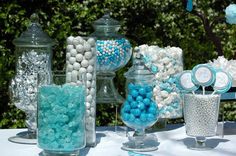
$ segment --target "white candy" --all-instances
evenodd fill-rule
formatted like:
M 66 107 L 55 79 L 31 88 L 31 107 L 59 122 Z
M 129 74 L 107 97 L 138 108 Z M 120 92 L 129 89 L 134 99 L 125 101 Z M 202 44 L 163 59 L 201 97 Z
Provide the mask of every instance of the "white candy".
M 82 38 L 78 36 L 79 37 L 76 37 L 74 38 L 72 43 L 74 44 L 72 45 L 76 45 L 75 46 L 79 44 L 82 44 L 83 43 L 83 39 Z
M 91 116 L 94 116 L 95 114 L 95 109 L 92 107 L 90 110 Z
M 93 99 L 91 95 L 88 95 L 86 98 L 87 103 L 88 102 L 92 102 L 92 98 Z
M 87 80 L 92 80 L 93 75 L 91 73 L 87 73 L 86 76 L 87 76 Z
M 86 51 L 84 55 L 87 60 L 91 59 L 92 57 L 92 52 L 91 51 L 87 51 L 87 53 Z
M 164 97 L 168 97 L 168 92 L 164 90 L 162 91 L 161 92 L 161 96 Z
M 71 82 L 71 72 L 67 72 L 66 75 L 66 82 Z
M 74 49 L 74 46 L 72 45 L 67 45 L 66 50 L 68 52 L 72 49 Z
M 96 92 L 97 91 L 93 88 L 91 88 L 90 91 L 90 95 L 94 96 Z
M 70 52 L 71 57 L 72 56 L 76 56 L 77 53 L 76 49 L 71 49 Z
M 73 64 L 73 68 L 76 70 L 79 70 L 80 68 L 80 64 L 76 62 Z
M 91 81 L 87 81 L 86 84 L 86 85 L 88 88 L 91 87 Z
M 76 46 L 76 49 L 78 53 L 83 53 L 85 49 L 83 46 L 83 45 L 80 44 Z
M 92 88 L 96 88 L 96 81 L 94 79 L 91 84 L 91 86 Z
M 79 62 L 81 62 L 83 59 L 83 55 L 81 54 L 77 54 L 76 56 L 76 60 Z
M 90 38 L 86 41 L 92 46 L 95 46 L 95 39 L 94 38 Z
M 66 58 L 68 59 L 72 56 L 71 55 L 68 51 L 66 54 Z
M 82 73 L 86 73 L 86 69 L 82 67 L 79 69 L 79 75 L 84 74 Z
M 70 64 L 74 64 L 76 62 L 76 58 L 74 57 L 70 57 L 69 60 Z
M 89 43 L 85 42 L 84 43 L 83 47 L 84 46 L 85 51 L 90 51 L 91 49 L 91 45 Z
M 67 66 L 67 70 L 66 68 L 67 72 L 71 72 L 73 69 L 73 65 L 69 64 Z
M 88 67 L 89 63 L 89 61 L 85 59 L 83 61 L 82 59 L 81 66 L 85 68 Z
M 89 65 L 87 68 L 87 72 L 92 73 L 94 69 L 92 65 Z
M 71 81 L 73 82 L 77 82 L 77 78 L 78 74 L 77 70 L 73 70 L 71 73 Z
M 69 36 L 67 39 L 67 43 L 68 45 L 72 45 L 73 43 L 74 37 L 73 36 Z
M 90 108 L 91 104 L 90 106 L 90 102 L 86 102 L 86 108 Z

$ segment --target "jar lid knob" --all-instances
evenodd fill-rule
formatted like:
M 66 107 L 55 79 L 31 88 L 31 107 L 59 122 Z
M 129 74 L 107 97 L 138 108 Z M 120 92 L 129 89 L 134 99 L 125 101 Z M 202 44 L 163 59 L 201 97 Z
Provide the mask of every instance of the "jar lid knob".
M 33 13 L 30 17 L 30 21 L 33 23 L 39 23 L 39 16 L 35 13 Z

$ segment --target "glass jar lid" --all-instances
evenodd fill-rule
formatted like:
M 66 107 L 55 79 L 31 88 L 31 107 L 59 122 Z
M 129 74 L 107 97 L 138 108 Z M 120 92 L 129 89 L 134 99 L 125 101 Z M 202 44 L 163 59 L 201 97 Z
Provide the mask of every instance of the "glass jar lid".
M 99 19 L 94 22 L 93 25 L 96 29 L 97 26 L 110 26 L 119 27 L 120 25 L 119 21 L 116 20 L 110 17 L 109 13 L 107 13 L 104 15 Z
M 153 73 L 148 69 L 150 68 L 147 68 L 142 58 L 140 57 L 143 57 L 139 54 L 135 54 L 137 55 L 133 58 L 133 64 L 129 69 L 124 75 L 127 79 L 134 79 L 140 81 L 138 80 L 143 81 L 144 80 L 151 82 L 153 82 L 155 77 Z
M 26 31 L 22 33 L 20 37 L 16 39 L 13 40 L 13 44 L 17 46 L 52 46 L 56 43 L 48 36 L 48 34 L 43 31 L 41 25 L 39 23 L 39 19 L 38 15 L 34 13 L 35 14 L 32 14 L 30 18 L 31 22 Z

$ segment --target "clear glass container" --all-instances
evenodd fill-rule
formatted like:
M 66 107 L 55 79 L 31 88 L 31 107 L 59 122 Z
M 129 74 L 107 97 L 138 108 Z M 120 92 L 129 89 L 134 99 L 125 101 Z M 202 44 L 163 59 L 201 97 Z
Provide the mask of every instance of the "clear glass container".
M 209 95 L 191 94 L 185 94 L 184 97 L 184 116 L 186 132 L 187 135 L 195 138 L 196 141 L 194 145 L 187 147 L 194 150 L 207 150 L 212 149 L 212 148 L 206 145 L 206 137 L 211 137 L 216 135 L 217 131 L 217 127 L 219 111 L 220 103 L 220 95 L 213 95 L 207 94 Z
M 95 146 L 96 144 L 96 130 L 95 132 L 96 123 L 95 125 L 96 119 L 96 43 L 95 38 L 91 37 L 85 37 L 77 36 L 75 37 L 71 36 L 67 38 L 66 64 L 66 82 L 70 84 L 80 85 L 82 81 L 78 78 L 83 74 L 85 75 L 86 83 L 86 115 L 85 119 L 86 127 L 86 146 Z
M 129 141 L 126 143 L 124 143 L 122 149 L 126 150 L 135 151 L 149 151 L 156 150 L 158 145 L 157 143 L 157 139 L 155 136 L 149 137 L 145 133 L 145 129 L 152 126 L 157 121 L 158 117 L 158 113 L 159 113 L 157 105 L 153 98 L 154 76 L 148 69 L 144 64 L 138 53 L 133 60 L 133 66 L 129 70 L 129 71 L 125 73 L 126 81 L 127 97 L 121 109 L 121 118 L 124 123 L 129 127 L 133 128 L 136 131 L 132 137 L 129 137 Z
M 37 130 L 38 146 L 39 148 L 43 149 L 42 154 L 45 156 L 75 156 L 79 155 L 79 150 L 85 147 L 86 141 L 85 118 L 85 105 L 86 89 L 85 85 L 86 81 L 85 82 L 82 74 L 80 77 L 81 85 L 68 84 L 68 83 L 62 85 L 61 83 L 65 80 L 65 74 L 60 74 L 54 73 L 54 79 L 58 84 L 44 85 L 39 88 L 38 97 L 38 132 Z
M 39 85 L 47 84 L 51 82 L 51 69 L 52 47 L 54 44 L 53 40 L 43 31 L 38 21 L 38 15 L 34 14 L 30 18 L 31 22 L 26 31 L 22 33 L 20 37 L 14 40 L 13 42 L 16 47 L 15 52 L 17 60 L 16 65 L 16 75 L 12 80 L 10 86 L 11 100 L 16 106 L 18 108 L 22 110 L 26 113 L 26 126 L 28 127 L 28 131 L 17 134 L 17 136 L 9 138 L 10 141 L 15 142 L 21 143 L 36 144 L 36 132 L 37 124 L 36 120 L 37 112 L 37 89 Z M 37 78 L 40 76 L 40 79 Z
M 115 72 L 126 65 L 131 57 L 132 51 L 131 45 L 129 41 L 122 35 L 118 34 L 118 31 L 120 27 L 120 23 L 112 18 L 111 18 L 109 14 L 105 14 L 103 17 L 95 21 L 93 25 L 95 32 L 90 35 L 97 38 L 96 44 L 97 54 L 97 103 L 123 103 L 124 100 L 119 94 L 115 88 L 113 81 L 113 79 L 115 76 Z

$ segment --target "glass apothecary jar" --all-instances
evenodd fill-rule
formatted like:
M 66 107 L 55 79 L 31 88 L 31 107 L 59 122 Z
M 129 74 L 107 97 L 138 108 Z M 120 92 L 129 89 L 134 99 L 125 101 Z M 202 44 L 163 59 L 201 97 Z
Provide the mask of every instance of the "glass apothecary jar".
M 127 150 L 136 151 L 151 151 L 157 149 L 157 140 L 155 136 L 149 137 L 145 134 L 145 129 L 152 126 L 157 121 L 159 112 L 157 104 L 153 98 L 154 76 L 148 69 L 144 64 L 139 54 L 137 54 L 133 60 L 133 66 L 129 70 L 129 71 L 125 73 L 126 81 L 127 97 L 121 109 L 121 118 L 125 124 L 129 127 L 133 128 L 135 131 L 134 136 L 129 138 L 129 142 L 125 143 L 121 149 Z
M 18 108 L 22 110 L 26 113 L 26 125 L 28 128 L 28 132 L 23 132 L 16 135 L 18 136 L 9 138 L 10 141 L 21 143 L 36 144 L 36 132 L 37 124 L 36 120 L 37 114 L 37 90 L 39 86 L 50 83 L 52 78 L 51 73 L 51 65 L 52 51 L 52 47 L 55 43 L 42 29 L 38 21 L 38 15 L 34 14 L 30 16 L 31 22 L 26 31 L 22 33 L 20 37 L 14 40 L 13 42 L 16 47 L 15 52 L 17 60 L 16 67 L 16 75 L 12 80 L 10 86 L 11 100 L 16 106 Z
M 72 85 L 67 83 L 62 85 L 54 85 L 56 84 L 40 86 L 38 94 L 38 129 L 37 133 L 38 139 L 38 145 L 43 151 L 43 156 L 75 156 L 79 155 L 79 150 L 85 147 L 86 142 L 85 121 L 85 106 L 86 88 L 84 84 L 76 85 Z
M 97 38 L 96 42 L 97 58 L 97 84 L 97 103 L 123 103 L 123 98 L 119 94 L 115 88 L 113 83 L 113 79 L 115 76 L 115 72 L 119 69 L 125 66 L 128 62 L 132 54 L 132 50 L 130 42 L 122 35 L 118 33 L 120 27 L 120 23 L 112 18 L 111 18 L 109 14 L 105 14 L 103 17 L 95 21 L 93 25 L 95 32 L 90 35 Z

